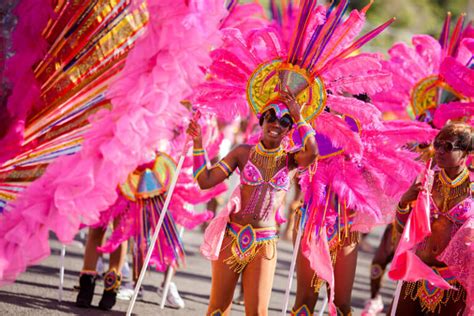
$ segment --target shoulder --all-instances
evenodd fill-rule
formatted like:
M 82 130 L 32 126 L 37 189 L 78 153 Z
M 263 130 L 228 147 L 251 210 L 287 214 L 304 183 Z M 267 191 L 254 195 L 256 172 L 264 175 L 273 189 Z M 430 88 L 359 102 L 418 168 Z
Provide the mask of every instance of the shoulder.
M 240 145 L 236 145 L 232 150 L 232 152 L 238 155 L 241 155 L 248 154 L 250 151 L 254 146 L 249 144 L 238 144 Z

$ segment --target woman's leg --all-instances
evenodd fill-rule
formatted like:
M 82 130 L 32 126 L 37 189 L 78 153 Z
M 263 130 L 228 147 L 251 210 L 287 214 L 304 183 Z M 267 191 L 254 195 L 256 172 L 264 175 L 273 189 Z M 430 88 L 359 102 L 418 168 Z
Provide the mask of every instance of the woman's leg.
M 276 243 L 271 243 L 262 247 L 257 255 L 245 268 L 242 273 L 242 284 L 244 291 L 245 312 L 247 316 L 263 316 L 268 315 L 268 308 L 273 284 L 273 280 L 275 272 L 277 257 Z
M 230 244 L 233 239 L 229 236 L 225 236 L 222 244 L 223 248 L 219 256 L 218 260 L 212 261 L 212 273 L 211 292 L 207 315 L 212 315 L 213 312 L 220 311 L 224 314 L 221 315 L 228 315 L 230 311 L 235 288 L 239 277 L 239 274 L 234 271 L 223 261 L 232 255 Z
M 76 299 L 76 305 L 79 307 L 83 307 L 87 308 L 91 306 L 92 301 L 94 293 L 96 279 L 97 275 L 96 268 L 97 262 L 99 255 L 97 251 L 97 247 L 101 245 L 104 239 L 105 234 L 105 230 L 101 228 L 89 228 L 84 258 L 83 266 L 79 280 L 80 286 L 79 292 Z
M 123 241 L 118 247 L 115 251 L 111 253 L 110 257 L 109 266 L 109 271 L 114 270 L 118 272 L 116 273 L 120 273 L 124 264 L 126 259 L 127 249 L 127 241 Z M 114 221 L 114 230 L 119 224 L 120 218 L 116 218 Z
M 357 242 L 343 247 L 337 252 L 336 262 L 334 269 L 335 283 L 334 302 L 337 308 L 345 315 L 349 315 L 351 311 L 351 298 L 357 263 L 358 247 Z
M 95 271 L 97 263 L 99 256 L 99 254 L 96 249 L 103 244 L 105 235 L 105 229 L 101 228 L 89 228 L 89 232 L 88 234 L 85 252 L 84 254 L 83 271 Z
M 300 248 L 297 256 L 296 267 L 297 286 L 295 302 L 292 310 L 296 312 L 301 309 L 305 304 L 311 315 L 314 312 L 315 306 L 317 302 L 319 294 L 319 288 L 317 289 L 314 288 L 314 282 L 316 279 L 315 272 L 311 269 L 309 261 L 302 253 Z M 300 221 L 301 217 L 301 214 L 297 213 L 295 215 L 295 222 L 293 232 L 293 244 L 295 244 Z
M 419 303 L 418 299 L 414 300 L 409 296 L 405 295 L 405 292 L 408 284 L 407 282 L 403 282 L 395 315 L 410 316 L 423 316 L 422 308 Z M 386 314 L 388 316 L 392 315 L 391 314 L 392 307 L 394 303 L 392 300 L 392 303 Z
M 297 255 L 296 268 L 297 286 L 295 302 L 293 307 L 293 311 L 298 311 L 305 304 L 311 315 L 314 313 L 315 306 L 317 302 L 319 294 L 319 289 L 315 289 L 314 285 L 314 281 L 316 280 L 315 272 L 311 269 L 309 261 L 302 253 L 301 248 Z
M 371 298 L 374 299 L 379 293 L 386 266 L 390 263 L 393 258 L 395 247 L 393 240 L 394 239 L 392 226 L 390 223 L 386 228 L 381 241 L 377 249 L 371 264 L 371 274 L 370 278 L 371 282 Z
M 459 283 L 454 286 L 461 288 L 457 291 L 451 291 L 451 296 L 446 305 L 441 304 L 439 311 L 439 316 L 447 316 L 454 315 L 459 316 L 463 315 L 464 311 L 466 307 L 466 293 L 464 289 Z M 447 295 L 447 293 L 444 294 Z

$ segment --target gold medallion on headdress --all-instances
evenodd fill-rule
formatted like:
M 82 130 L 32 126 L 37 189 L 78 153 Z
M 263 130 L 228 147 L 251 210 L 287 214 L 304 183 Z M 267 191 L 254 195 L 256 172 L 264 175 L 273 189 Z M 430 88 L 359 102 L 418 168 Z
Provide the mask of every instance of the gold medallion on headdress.
M 247 99 L 251 108 L 256 115 L 261 114 L 261 109 L 265 107 L 270 101 L 278 99 L 280 91 L 286 91 L 294 95 L 299 104 L 305 104 L 302 114 L 304 119 L 309 122 L 315 118 L 324 108 L 326 101 L 326 91 L 323 82 L 319 77 L 313 78 L 309 75 L 306 70 L 292 64 L 286 63 L 279 59 L 274 60 L 261 64 L 253 73 L 250 78 L 247 85 Z
M 438 75 L 434 75 L 421 79 L 412 89 L 410 95 L 411 101 L 411 105 L 416 118 L 423 114 L 428 110 L 437 108 L 440 102 L 440 95 L 443 90 L 454 95 L 456 97 L 460 99 L 463 97 L 458 93 L 444 81 L 442 81 Z

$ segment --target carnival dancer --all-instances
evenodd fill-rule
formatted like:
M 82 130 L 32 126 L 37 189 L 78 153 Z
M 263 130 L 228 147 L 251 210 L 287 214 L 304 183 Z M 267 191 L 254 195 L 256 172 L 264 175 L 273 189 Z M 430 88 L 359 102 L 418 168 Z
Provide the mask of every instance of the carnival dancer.
M 278 98 L 271 100 L 258 111 L 263 134 L 258 145 L 239 145 L 209 170 L 206 166 L 205 155 L 202 147 L 201 128 L 198 122 L 192 120 L 187 131 L 193 137 L 194 149 L 194 173 L 197 181 L 202 189 L 210 188 L 223 181 L 237 168 L 241 173 L 241 184 L 234 192 L 228 206 L 210 225 L 206 231 L 205 240 L 201 250 L 208 258 L 212 259 L 212 285 L 208 315 L 217 315 L 229 313 L 236 284 L 241 273 L 244 291 L 245 309 L 248 315 L 267 315 L 276 262 L 276 242 L 278 237 L 276 226 L 276 210 L 282 196 L 289 186 L 289 171 L 298 167 L 304 168 L 313 162 L 317 154 L 317 148 L 312 129 L 305 121 L 301 113 L 301 107 L 290 93 L 281 91 Z M 283 139 L 295 125 L 296 132 L 305 141 L 302 150 L 292 153 L 286 152 L 281 145 Z
M 347 0 L 330 6 L 318 6 L 315 1 L 302 1 L 298 8 L 290 6 L 274 16 L 281 16 L 281 25 L 274 23 L 246 33 L 235 29 L 222 29 L 225 34 L 223 45 L 211 52 L 213 62 L 208 71 L 208 81 L 199 88 L 193 98 L 194 104 L 200 104 L 220 115 L 231 113 L 243 113 L 237 109 L 248 102 L 255 111 L 255 104 L 267 105 L 268 96 L 279 92 L 284 85 L 281 80 L 293 81 L 291 90 L 300 103 L 307 102 L 306 114 L 317 134 L 326 136 L 325 146 L 335 148 L 329 157 L 334 157 L 324 170 L 326 177 L 308 189 L 309 180 L 302 185 L 305 192 L 314 191 L 313 201 L 318 200 L 323 187 L 332 182 L 336 183 L 336 191 L 342 201 L 347 201 L 348 210 L 357 207 L 357 230 L 368 231 L 374 224 L 387 223 L 380 211 L 381 190 L 385 189 L 382 181 L 373 186 L 363 179 L 366 173 L 379 175 L 382 168 L 377 168 L 378 156 L 374 147 L 367 151 L 368 158 L 361 162 L 363 147 L 359 133 L 353 131 L 344 115 L 354 117 L 353 123 L 357 121 L 372 128 L 369 133 L 363 135 L 369 143 L 379 146 L 388 139 L 386 135 L 379 137 L 375 127 L 380 124 L 381 114 L 374 106 L 344 95 L 348 93 L 354 95 L 364 93 L 372 94 L 391 87 L 391 78 L 388 72 L 381 71 L 380 56 L 376 54 L 351 55 L 358 49 L 385 29 L 393 19 L 356 39 L 364 24 L 366 8 L 360 12 L 355 9 L 345 21 L 343 17 L 348 7 Z M 312 259 L 316 258 L 318 247 L 304 245 L 304 254 Z M 310 259 L 312 274 L 320 267 L 332 266 L 330 262 L 324 266 Z M 337 185 L 352 177 L 358 179 L 352 187 Z M 310 237 L 309 233 L 303 240 L 314 241 L 319 240 L 319 235 Z M 294 141 L 290 146 L 297 148 L 303 144 L 293 137 Z M 322 221 L 313 226 L 315 235 L 317 225 L 326 226 L 322 215 Z M 395 171 L 400 169 L 391 159 L 390 165 Z M 326 280 L 332 275 L 332 271 L 320 277 Z M 413 169 L 413 164 L 409 169 L 415 175 L 420 169 Z M 367 160 L 372 160 L 368 167 L 364 165 Z M 314 219 L 319 215 L 307 213 Z M 350 172 L 343 165 L 351 165 Z M 324 108 L 329 108 L 332 112 L 325 112 Z M 296 312 L 303 306 L 295 306 Z M 315 166 L 309 174 L 314 175 Z M 315 175 L 312 180 L 321 178 Z
M 408 113 L 417 120 L 426 122 L 435 128 L 442 128 L 447 121 L 452 120 L 468 121 L 474 112 L 472 104 L 473 86 L 470 80 L 460 80 L 460 78 L 468 78 L 473 76 L 472 71 L 468 67 L 472 60 L 472 54 L 469 50 L 473 35 L 472 27 L 468 26 L 463 30 L 463 22 L 464 16 L 459 17 L 454 30 L 450 35 L 450 24 L 451 16 L 449 12 L 438 40 L 426 35 L 415 35 L 412 39 L 413 47 L 409 47 L 404 43 L 396 43 L 389 51 L 390 59 L 382 62 L 384 69 L 390 71 L 399 84 L 389 91 L 385 91 L 374 95 L 374 103 L 381 111 L 394 113 L 400 117 L 408 117 Z M 383 310 L 382 298 L 379 292 L 386 267 L 392 261 L 400 235 L 393 224 L 389 224 L 384 233 L 371 265 L 371 298 L 366 301 L 362 316 L 374 316 Z M 411 144 L 407 146 L 420 154 L 420 159 L 426 161 L 433 157 L 434 153 L 431 146 L 424 144 Z
M 469 171 L 466 166 L 466 162 L 469 155 L 473 150 L 474 136 L 472 127 L 462 123 L 453 123 L 445 126 L 436 137 L 433 145 L 435 152 L 435 161 L 439 169 L 424 183 L 416 180 L 408 191 L 403 194 L 398 205 L 395 224 L 401 233 L 408 221 L 412 227 L 421 225 L 416 217 L 418 212 L 423 212 L 420 201 L 420 192 L 426 188 L 430 194 L 426 195 L 429 200 L 429 233 L 412 249 L 417 256 L 412 259 L 404 259 L 398 248 L 389 276 L 398 276 L 403 272 L 405 260 L 409 260 L 412 264 L 406 267 L 406 273 L 419 276 L 422 271 L 425 278 L 417 281 L 403 281 L 395 315 L 462 315 L 469 315 L 473 312 L 472 289 L 474 278 L 472 263 L 473 252 L 469 242 L 474 236 L 474 214 L 472 202 L 472 188 Z M 432 276 L 422 270 L 429 267 L 432 269 Z M 435 283 L 437 277 L 441 279 L 441 283 Z M 401 244 L 406 237 L 404 231 Z M 443 288 L 439 285 L 444 281 Z

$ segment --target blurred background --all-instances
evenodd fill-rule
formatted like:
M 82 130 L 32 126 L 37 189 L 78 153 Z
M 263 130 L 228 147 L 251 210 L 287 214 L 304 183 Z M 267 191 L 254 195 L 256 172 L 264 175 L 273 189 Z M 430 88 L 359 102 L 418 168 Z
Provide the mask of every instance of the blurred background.
M 437 38 L 440 32 L 442 24 L 448 11 L 450 11 L 455 19 L 463 12 L 467 15 L 467 21 L 474 19 L 474 0 L 376 0 L 367 14 L 367 21 L 366 28 L 371 29 L 391 18 L 396 17 L 397 19 L 388 30 L 364 47 L 364 50 L 375 50 L 383 52 L 392 46 L 394 42 L 401 41 L 410 41 L 413 34 L 429 34 Z M 360 9 L 367 5 L 370 0 L 350 0 L 350 8 Z M 266 7 L 268 7 L 269 0 L 258 0 Z M 318 3 L 329 3 L 330 1 L 323 0 Z M 249 0 L 241 1 L 242 2 L 255 2 Z M 278 3 L 281 0 L 274 0 Z M 282 0 L 286 2 L 289 0 Z

